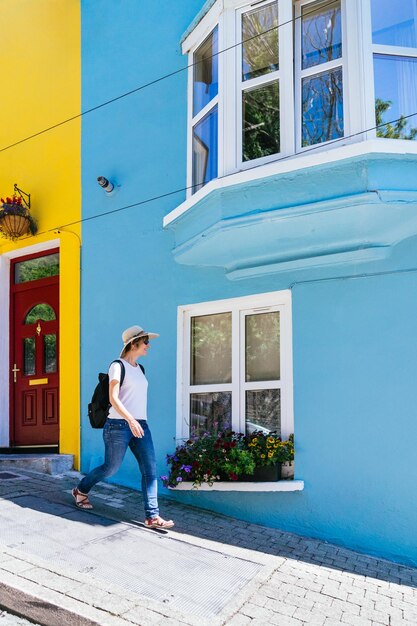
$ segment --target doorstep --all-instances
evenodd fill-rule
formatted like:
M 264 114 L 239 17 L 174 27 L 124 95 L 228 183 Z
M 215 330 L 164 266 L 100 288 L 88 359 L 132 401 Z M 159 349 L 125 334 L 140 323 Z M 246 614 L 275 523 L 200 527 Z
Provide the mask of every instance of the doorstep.
M 280 480 L 272 482 L 262 482 L 216 481 L 211 484 L 205 483 L 195 486 L 193 482 L 189 481 L 180 482 L 176 487 L 168 487 L 172 491 L 216 491 L 257 492 L 285 492 L 302 491 L 304 488 L 304 480 Z
M 74 455 L 70 454 L 34 454 L 0 454 L 0 469 L 9 468 L 19 468 L 52 475 L 59 475 L 64 473 L 73 469 L 74 463 Z

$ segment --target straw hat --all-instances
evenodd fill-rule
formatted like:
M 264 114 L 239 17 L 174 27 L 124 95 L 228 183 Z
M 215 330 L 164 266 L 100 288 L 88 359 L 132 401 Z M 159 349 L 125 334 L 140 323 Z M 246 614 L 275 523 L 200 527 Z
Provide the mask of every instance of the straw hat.
M 135 325 L 123 331 L 122 336 L 123 348 L 120 355 L 121 356 L 126 348 L 132 341 L 141 337 L 147 336 L 150 340 L 154 338 L 159 337 L 159 334 L 145 331 L 143 328 L 137 325 Z

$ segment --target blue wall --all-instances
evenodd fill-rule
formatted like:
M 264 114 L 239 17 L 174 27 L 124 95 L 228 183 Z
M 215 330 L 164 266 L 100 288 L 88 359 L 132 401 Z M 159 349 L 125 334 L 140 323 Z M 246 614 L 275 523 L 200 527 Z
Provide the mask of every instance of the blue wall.
M 223 270 L 179 265 L 173 260 L 174 233 L 162 230 L 162 218 L 184 199 L 184 192 L 118 212 L 109 212 L 186 186 L 186 71 L 84 116 L 82 142 L 83 218 L 109 214 L 83 223 L 82 278 L 82 406 L 87 406 L 97 376 L 120 351 L 122 330 L 135 323 L 160 334 L 144 363 L 150 383 L 149 414 L 161 473 L 165 473 L 165 455 L 175 444 L 177 305 L 292 288 L 293 300 L 294 399 L 295 408 L 296 476 L 306 482 L 304 492 L 263 494 L 185 493 L 174 495 L 183 501 L 286 530 L 317 537 L 376 554 L 417 565 L 417 547 L 414 539 L 417 520 L 415 445 L 417 434 L 415 401 L 417 273 L 409 271 L 417 267 L 416 241 L 412 238 L 393 248 L 389 257 L 383 261 L 338 268 L 340 279 L 321 267 L 232 282 L 227 279 Z M 122 9 L 112 0 L 85 0 L 82 4 L 83 44 L 83 111 L 187 64 L 179 45 L 179 38 L 204 2 L 183 0 L 179 3 L 124 0 Z M 87 471 L 102 459 L 101 433 L 92 430 L 83 415 L 82 440 L 82 471 Z M 139 476 L 133 457 L 127 456 L 114 482 L 139 488 Z M 121 186 L 107 198 L 95 181 L 102 174 Z M 383 165 L 378 180 L 384 179 Z M 340 190 L 345 184 L 340 173 Z

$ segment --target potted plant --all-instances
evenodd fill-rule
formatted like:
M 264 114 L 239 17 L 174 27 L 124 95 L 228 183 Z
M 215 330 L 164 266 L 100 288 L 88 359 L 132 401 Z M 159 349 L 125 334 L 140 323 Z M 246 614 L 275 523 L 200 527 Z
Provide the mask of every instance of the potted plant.
M 291 462 L 294 458 L 294 439 L 292 434 L 287 441 L 282 441 L 280 436 L 275 432 L 265 433 L 262 431 L 256 431 L 245 437 L 245 441 L 248 449 L 251 453 L 255 462 L 255 469 L 253 475 L 244 476 L 244 479 L 250 481 L 272 481 L 281 479 L 281 465 L 287 462 Z
M 161 479 L 166 487 L 174 488 L 183 481 L 192 481 L 195 488 L 205 482 L 211 485 L 216 481 L 267 481 L 280 479 L 280 463 L 294 459 L 293 437 L 284 442 L 274 433 L 267 435 L 257 432 L 247 436 L 231 431 L 224 431 L 217 434 L 210 434 L 206 433 L 202 436 L 190 438 L 176 447 L 175 452 L 167 455 L 167 463 L 169 467 L 169 475 L 162 475 Z
M 11 197 L 1 198 L 2 206 L 0 210 L 0 231 L 4 237 L 13 240 L 17 239 L 30 231 L 33 236 L 37 232 L 37 225 L 35 219 L 30 215 L 29 207 L 24 205 L 21 196 L 13 194 Z

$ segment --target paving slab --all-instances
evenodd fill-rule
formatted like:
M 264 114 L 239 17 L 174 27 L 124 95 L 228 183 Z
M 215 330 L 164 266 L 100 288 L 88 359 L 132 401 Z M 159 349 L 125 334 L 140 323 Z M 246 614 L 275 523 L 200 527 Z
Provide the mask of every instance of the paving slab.
M 282 626 L 349 624 L 363 626 L 417 624 L 417 569 L 374 558 L 328 543 L 237 520 L 161 498 L 163 516 L 175 518 L 176 526 L 171 532 L 156 532 L 143 528 L 143 503 L 140 492 L 109 484 L 99 484 L 91 496 L 94 506 L 93 512 L 80 511 L 73 506 L 71 488 L 78 482 L 79 473 L 71 472 L 61 476 L 42 475 L 19 469 L 20 478 L 0 480 L 0 582 L 103 626 L 125 626 L 154 624 L 227 625 L 236 626 L 278 624 Z

